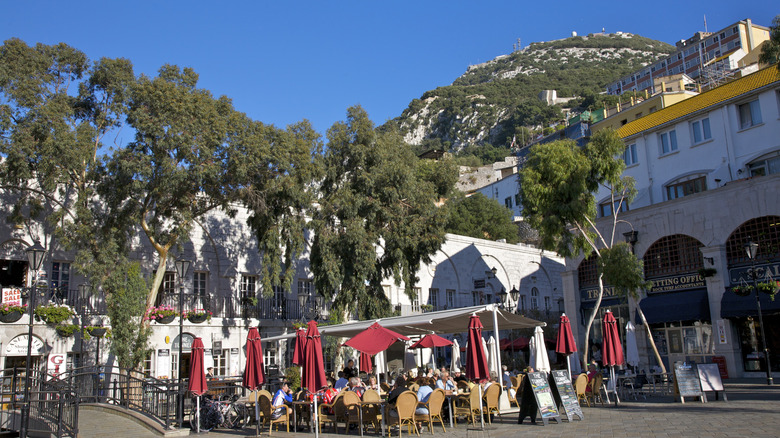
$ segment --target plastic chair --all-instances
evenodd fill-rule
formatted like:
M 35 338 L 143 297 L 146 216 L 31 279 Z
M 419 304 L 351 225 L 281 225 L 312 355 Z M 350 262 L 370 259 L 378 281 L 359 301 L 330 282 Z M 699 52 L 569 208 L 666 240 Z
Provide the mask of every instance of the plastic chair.
M 399 428 L 399 438 L 404 424 L 406 424 L 410 434 L 414 429 L 414 433 L 419 436 L 415 422 L 415 411 L 418 404 L 418 400 L 415 392 L 411 391 L 405 391 L 399 395 L 394 406 L 388 406 L 385 415 L 388 427 L 398 424 Z M 389 414 L 393 411 L 397 412 L 397 417 Z
M 437 388 L 431 393 L 427 402 L 421 405 L 428 409 L 428 414 L 419 414 L 415 413 L 414 417 L 415 421 L 427 423 L 431 434 L 433 434 L 433 423 L 437 418 L 444 432 L 446 433 L 443 419 L 441 415 L 442 407 L 446 397 L 444 390 Z

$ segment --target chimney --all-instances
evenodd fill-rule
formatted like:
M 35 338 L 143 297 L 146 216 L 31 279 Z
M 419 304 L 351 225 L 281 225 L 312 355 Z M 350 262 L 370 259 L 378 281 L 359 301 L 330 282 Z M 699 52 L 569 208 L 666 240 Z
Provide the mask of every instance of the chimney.
M 753 32 L 752 24 L 752 20 L 748 18 L 747 20 L 746 18 L 746 30 L 747 40 L 749 52 L 753 51 L 755 47 L 754 45 Z

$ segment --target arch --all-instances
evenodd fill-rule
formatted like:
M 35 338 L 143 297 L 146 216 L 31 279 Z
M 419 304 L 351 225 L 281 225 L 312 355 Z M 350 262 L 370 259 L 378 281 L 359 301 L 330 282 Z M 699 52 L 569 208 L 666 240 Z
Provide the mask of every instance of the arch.
M 726 240 L 726 254 L 728 266 L 743 265 L 751 264 L 743 245 L 749 240 L 751 240 L 759 245 L 755 262 L 764 262 L 777 259 L 780 254 L 780 216 L 769 215 L 755 218 L 746 221 L 739 225 L 729 236 Z
M 23 334 L 20 334 L 14 337 L 3 347 L 3 356 L 27 356 L 28 333 Z M 33 333 L 31 353 L 31 356 L 40 356 L 46 354 L 48 350 L 46 342 L 41 338 L 34 334 Z
M 643 256 L 645 275 L 647 279 L 683 273 L 694 272 L 703 267 L 703 256 L 700 249 L 705 245 L 696 238 L 683 234 L 675 234 L 662 237 L 651 244 Z
M 580 289 L 596 286 L 598 283 L 597 254 L 593 251 L 589 256 L 583 259 L 577 267 L 578 282 Z

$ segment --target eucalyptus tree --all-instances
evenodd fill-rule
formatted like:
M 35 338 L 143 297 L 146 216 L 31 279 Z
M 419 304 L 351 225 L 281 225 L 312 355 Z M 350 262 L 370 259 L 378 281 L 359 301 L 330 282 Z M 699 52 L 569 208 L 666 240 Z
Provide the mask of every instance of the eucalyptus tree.
M 364 319 L 388 315 L 391 311 L 389 300 L 382 287 L 383 279 L 392 277 L 396 283 L 404 282 L 406 294 L 413 299 L 417 272 L 421 262 L 428 262 L 444 241 L 445 210 L 436 206 L 440 193 L 427 171 L 420 171 L 418 161 L 411 149 L 393 129 L 376 130 L 363 109 L 358 106 L 348 108 L 346 121 L 336 123 L 327 131 L 328 145 L 323 158 L 323 177 L 320 183 L 319 205 L 313 216 L 314 237 L 311 260 L 316 287 L 321 294 L 333 299 L 334 311 L 340 319 L 350 313 Z
M 520 171 L 520 190 L 525 219 L 540 233 L 540 244 L 544 249 L 553 250 L 566 257 L 595 253 L 599 259 L 611 262 L 606 265 L 602 263 L 598 275 L 598 296 L 594 307 L 586 320 L 582 365 L 586 365 L 591 327 L 600 307 L 603 296 L 605 277 L 615 272 L 603 269 L 611 264 L 635 267 L 605 279 L 619 290 L 636 291 L 648 286 L 643 276 L 640 262 L 632 252 L 615 250 L 616 230 L 622 205 L 631 201 L 636 194 L 633 179 L 621 176 L 626 164 L 620 158 L 626 146 L 613 130 L 602 130 L 593 135 L 590 142 L 581 149 L 573 141 L 565 140 L 532 146 L 526 166 Z M 603 186 L 609 191 L 614 211 L 608 233 L 602 233 L 595 225 L 597 203 L 594 194 Z

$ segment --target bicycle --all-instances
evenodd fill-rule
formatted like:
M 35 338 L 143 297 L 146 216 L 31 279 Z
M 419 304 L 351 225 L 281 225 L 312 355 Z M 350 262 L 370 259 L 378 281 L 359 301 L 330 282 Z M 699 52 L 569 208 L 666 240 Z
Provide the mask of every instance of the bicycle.
M 210 396 L 203 396 L 200 409 L 200 431 L 209 431 L 217 427 L 228 428 L 232 428 L 243 427 L 250 417 L 247 409 L 244 403 L 237 403 L 239 395 L 227 396 L 221 400 L 215 400 Z M 190 413 L 190 425 L 193 430 L 197 428 L 197 409 L 192 409 Z

